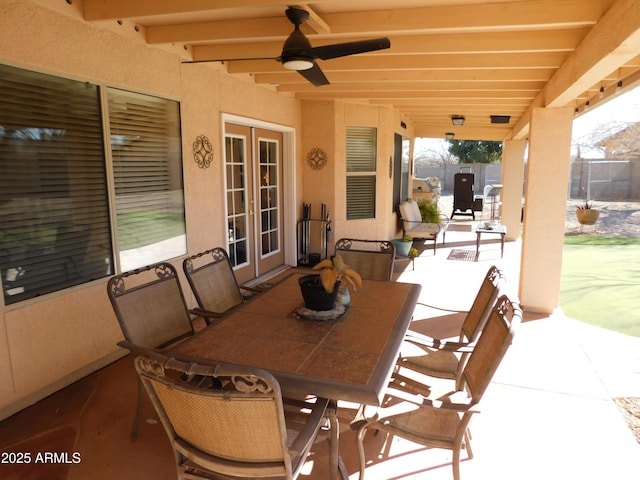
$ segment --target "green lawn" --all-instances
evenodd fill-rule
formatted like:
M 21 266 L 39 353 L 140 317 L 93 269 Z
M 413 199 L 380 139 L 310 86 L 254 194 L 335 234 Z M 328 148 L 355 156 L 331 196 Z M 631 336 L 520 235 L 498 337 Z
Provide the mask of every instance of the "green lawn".
M 617 331 L 624 334 L 640 337 L 640 239 L 572 236 L 566 236 L 565 241 L 560 296 L 560 305 L 567 316 L 590 324 Z
M 173 237 L 185 234 L 185 225 L 183 216 L 174 214 L 148 211 L 144 212 L 134 212 L 118 215 L 118 232 L 119 242 L 121 250 L 127 250 L 141 247 L 166 240 Z

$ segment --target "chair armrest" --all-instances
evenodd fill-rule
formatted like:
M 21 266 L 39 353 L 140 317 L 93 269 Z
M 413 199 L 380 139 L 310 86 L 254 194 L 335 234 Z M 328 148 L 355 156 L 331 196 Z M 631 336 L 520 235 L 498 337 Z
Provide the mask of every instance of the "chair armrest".
M 468 313 L 468 311 L 462 310 L 457 310 L 449 309 L 441 307 L 430 305 L 423 302 L 417 302 L 418 305 L 420 305 L 433 309 L 454 313 Z
M 436 350 L 441 350 L 464 353 L 471 353 L 476 343 L 470 342 L 445 341 L 438 339 L 436 339 L 422 335 L 416 332 L 408 331 L 404 338 L 404 342 L 409 342 L 421 347 L 424 347 Z
M 198 307 L 191 309 L 188 312 L 194 315 L 206 318 L 222 318 L 223 314 L 211 311 Z
M 407 220 L 403 218 L 402 217 L 402 222 L 412 224 L 416 224 L 418 225 L 424 223 L 424 222 L 416 220 Z
M 412 403 L 423 408 L 445 409 L 460 412 L 479 413 L 480 411 L 478 404 L 474 402 L 464 391 L 453 391 L 449 392 L 435 391 L 428 395 L 423 395 L 419 393 L 413 393 L 405 388 L 403 384 L 398 382 L 398 377 L 390 385 L 385 393 L 386 396 L 406 402 Z M 427 385 L 423 385 L 424 389 L 429 389 Z M 406 379 L 406 377 L 401 378 Z
M 256 287 L 245 286 L 242 285 L 238 287 L 242 290 L 245 290 L 251 292 L 257 293 L 261 293 L 265 291 L 265 289 Z
M 318 431 L 323 424 L 324 417 L 330 402 L 328 399 L 320 398 L 316 398 L 315 404 L 306 403 L 306 408 L 312 408 L 311 412 L 306 416 L 306 423 L 288 450 L 291 453 L 296 456 L 302 455 L 310 449 L 315 440 Z
M 139 345 L 133 343 L 127 340 L 117 342 L 117 345 L 128 350 L 131 354 L 136 355 L 142 355 L 164 361 L 166 358 L 159 350 L 143 347 Z

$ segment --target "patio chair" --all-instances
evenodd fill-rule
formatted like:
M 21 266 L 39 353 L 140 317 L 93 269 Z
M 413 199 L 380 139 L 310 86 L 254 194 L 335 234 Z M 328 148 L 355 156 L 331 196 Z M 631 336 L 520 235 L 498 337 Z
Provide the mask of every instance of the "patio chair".
M 392 242 L 384 240 L 365 240 L 346 238 L 342 238 L 336 242 L 335 249 L 335 256 L 339 255 L 343 258 L 344 262 L 359 273 L 363 279 L 390 281 L 393 273 L 395 254 L 395 248 Z
M 511 343 L 521 319 L 522 313 L 520 307 L 510 301 L 506 296 L 501 296 L 493 310 L 464 368 L 462 376 L 466 391 L 453 391 L 423 384 L 413 378 L 394 375 L 390 382 L 381 407 L 376 410 L 375 415 L 367 409 L 372 407 L 361 406 L 351 426 L 356 431 L 357 445 L 360 462 L 360 480 L 364 479 L 366 461 L 363 442 L 367 430 L 371 429 L 386 432 L 429 447 L 449 449 L 453 451 L 452 463 L 454 480 L 460 480 L 460 450 L 465 447 L 469 458 L 473 458 L 470 442 L 469 423 L 473 415 L 480 412 L 480 401 Z
M 298 477 L 316 438 L 327 418 L 335 415 L 335 404 L 326 399 L 316 397 L 314 402 L 299 401 L 294 407 L 283 402 L 278 382 L 271 374 L 263 370 L 226 364 L 208 366 L 183 362 L 148 351 L 135 359 L 136 370 L 160 418 L 173 448 L 179 479 L 244 478 L 265 478 L 294 479 Z M 330 441 L 333 445 L 331 452 L 337 454 L 337 429 L 332 428 Z M 195 376 L 203 380 L 197 385 L 183 380 Z
M 225 248 L 217 247 L 188 257 L 183 262 L 183 270 L 199 307 L 189 310 L 192 314 L 204 317 L 207 324 L 211 323 L 211 318 L 220 318 L 232 308 L 243 303 L 245 299 L 243 291 L 253 294 L 261 292 L 261 289 L 238 285 L 232 266 Z
M 449 218 L 444 215 L 440 215 L 441 223 L 423 222 L 422 216 L 417 202 L 413 198 L 400 203 L 398 206 L 398 212 L 403 230 L 403 236 L 409 236 L 415 239 L 421 239 L 425 241 L 432 241 L 435 255 L 437 247 L 437 240 L 442 232 L 442 242 L 444 245 Z
M 107 284 L 107 292 L 125 339 L 129 342 L 147 348 L 163 348 L 193 334 L 194 328 L 178 278 L 176 269 L 171 264 L 163 262 L 111 277 Z M 132 439 L 137 437 L 139 423 L 142 412 L 144 397 L 142 386 L 139 385 L 138 405 L 131 434 Z
M 457 390 L 462 388 L 462 374 L 465 362 L 473 348 L 474 343 L 485 325 L 493 308 L 502 288 L 504 288 L 505 278 L 502 271 L 493 266 L 487 271 L 469 311 L 465 315 L 457 341 L 449 341 L 431 338 L 409 329 L 405 337 L 397 365 L 432 377 L 455 380 Z

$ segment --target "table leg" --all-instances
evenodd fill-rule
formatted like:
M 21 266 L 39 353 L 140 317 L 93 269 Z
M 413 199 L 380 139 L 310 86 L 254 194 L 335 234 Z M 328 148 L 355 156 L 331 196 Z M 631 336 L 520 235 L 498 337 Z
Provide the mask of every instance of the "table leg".
M 339 453 L 339 422 L 337 416 L 337 405 L 335 402 L 331 402 L 331 404 L 328 408 L 328 416 L 330 423 L 330 480 L 348 480 L 349 476 L 345 465 Z
M 476 248 L 476 261 L 477 259 L 479 254 L 480 238 L 481 234 L 478 232 L 477 231 Z
M 501 234 L 501 258 L 503 258 L 504 250 L 504 246 L 505 234 Z

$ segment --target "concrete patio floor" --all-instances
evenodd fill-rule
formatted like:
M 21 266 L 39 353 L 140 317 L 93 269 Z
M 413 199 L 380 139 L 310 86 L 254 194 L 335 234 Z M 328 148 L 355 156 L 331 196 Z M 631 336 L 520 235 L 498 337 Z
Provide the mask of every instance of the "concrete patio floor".
M 637 479 L 640 471 L 640 447 L 611 398 L 618 397 L 640 397 L 640 339 L 586 325 L 556 312 L 551 316 L 528 314 L 485 396 L 481 413 L 471 423 L 474 459 L 461 461 L 461 479 L 603 479 Z M 79 453 L 80 463 L 15 465 L 0 462 L 0 478 L 7 480 L 41 479 L 54 480 L 134 479 L 141 480 L 176 479 L 173 457 L 163 429 L 158 423 L 143 423 L 138 440 L 129 440 L 137 390 L 130 358 L 125 358 L 0 423 L 0 452 L 30 452 L 33 459 L 39 453 L 54 452 Z M 439 247 L 435 256 L 429 247 L 416 259 L 414 271 L 405 261 L 397 266 L 397 281 L 422 283 L 421 302 L 449 309 L 463 310 L 468 308 L 486 271 L 494 263 L 506 273 L 508 293 L 516 299 L 520 248 L 519 242 L 506 242 L 504 258 L 500 258 L 499 239 L 483 238 L 478 262 L 447 260 L 451 249 L 476 250 L 471 221 L 456 221 L 446 236 L 447 244 Z M 367 480 L 452 479 L 451 455 L 448 451 L 426 448 L 399 438 L 369 433 L 364 441 L 367 451 Z M 460 317 L 445 313 L 443 318 L 433 319 L 434 310 L 420 305 L 415 310 L 413 328 L 443 338 L 457 335 Z M 353 432 L 347 427 L 357 405 L 340 403 L 341 432 L 340 449 L 351 479 L 358 479 L 358 463 Z M 301 477 L 310 480 L 327 480 L 327 440 L 318 441 Z M 153 418 L 152 408 L 147 404 L 144 417 Z

